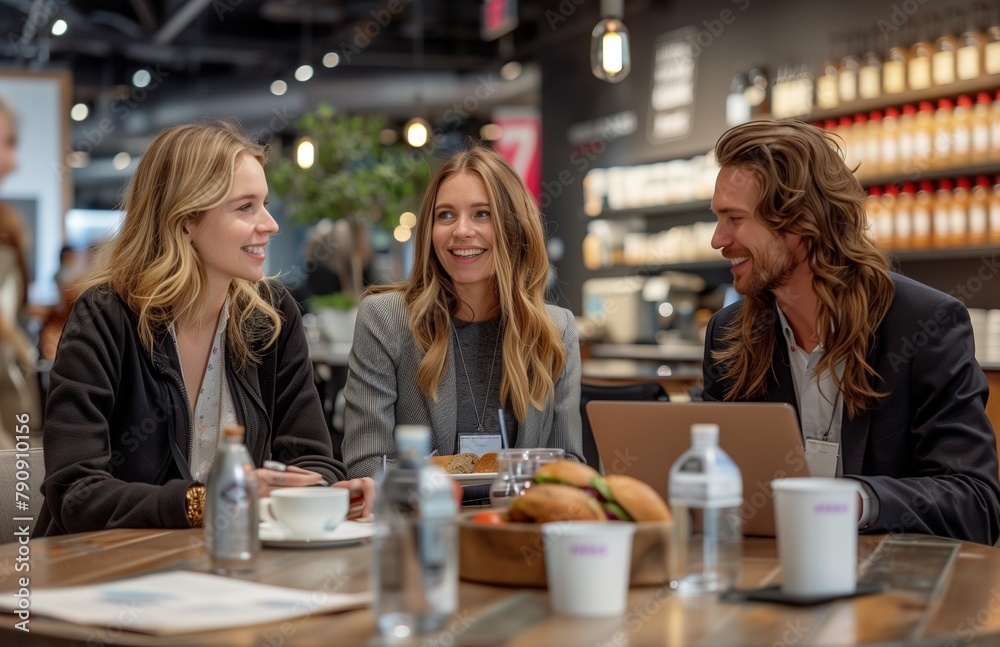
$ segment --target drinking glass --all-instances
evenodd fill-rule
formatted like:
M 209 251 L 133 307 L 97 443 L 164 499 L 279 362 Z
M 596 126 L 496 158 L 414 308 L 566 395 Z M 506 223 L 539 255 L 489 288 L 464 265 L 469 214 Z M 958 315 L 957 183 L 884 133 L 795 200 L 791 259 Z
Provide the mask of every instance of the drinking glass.
M 513 498 L 521 494 L 530 484 L 540 466 L 564 458 L 566 452 L 560 448 L 503 449 L 497 453 L 498 469 L 497 477 L 490 486 L 490 502 L 492 507 L 503 508 L 508 507 Z

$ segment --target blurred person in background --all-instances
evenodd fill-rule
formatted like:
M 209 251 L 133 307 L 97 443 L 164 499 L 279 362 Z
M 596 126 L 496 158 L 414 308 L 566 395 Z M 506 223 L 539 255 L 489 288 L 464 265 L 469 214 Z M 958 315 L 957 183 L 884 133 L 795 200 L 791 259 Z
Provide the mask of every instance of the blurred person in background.
M 559 447 L 582 461 L 581 417 L 579 404 L 581 368 L 576 321 L 569 311 L 543 302 L 549 273 L 542 219 L 536 201 L 510 164 L 492 149 L 477 147 L 455 154 L 431 179 L 423 198 L 415 233 L 415 262 L 408 282 L 371 287 L 360 304 L 350 357 L 346 399 L 344 454 L 349 476 L 369 476 L 381 468 L 383 456 L 395 453 L 393 430 L 399 423 L 431 426 L 434 449 L 444 456 L 462 451 L 464 436 L 488 435 L 494 439 L 492 449 L 500 449 L 502 408 L 510 448 Z
M 125 219 L 120 233 L 102 249 L 63 330 L 53 368 L 44 426 L 46 478 L 42 486 L 44 505 L 35 534 L 52 535 L 112 528 L 181 528 L 202 526 L 206 480 L 224 428 L 237 423 L 246 428 L 245 444 L 254 463 L 262 496 L 274 488 L 331 484 L 351 491 L 351 518 L 367 515 L 375 499 L 372 479 L 344 481 L 344 467 L 333 458 L 331 440 L 324 421 L 298 307 L 280 283 L 264 278 L 263 269 L 269 239 L 279 228 L 266 209 L 268 190 L 263 168 L 266 150 L 227 123 L 179 125 L 159 132 L 143 156 L 125 194 Z M 287 464 L 287 472 L 261 468 L 269 458 Z
M 0 201 L 0 449 L 13 448 L 15 416 L 26 413 L 35 424 L 40 423 L 38 386 L 36 370 L 36 358 L 29 339 L 19 325 L 27 303 L 27 292 L 30 279 L 26 259 L 30 237 L 21 214 L 11 206 Z M 7 104 L 0 97 L 0 184 L 17 166 L 16 152 L 17 140 L 15 115 Z
M 51 308 L 46 317 L 39 335 L 39 348 L 41 357 L 50 361 L 54 360 L 57 347 L 64 326 L 75 302 L 80 293 L 80 280 L 86 272 L 91 257 L 95 250 L 81 250 L 65 245 L 60 252 L 60 265 L 54 277 L 60 296 L 59 302 Z

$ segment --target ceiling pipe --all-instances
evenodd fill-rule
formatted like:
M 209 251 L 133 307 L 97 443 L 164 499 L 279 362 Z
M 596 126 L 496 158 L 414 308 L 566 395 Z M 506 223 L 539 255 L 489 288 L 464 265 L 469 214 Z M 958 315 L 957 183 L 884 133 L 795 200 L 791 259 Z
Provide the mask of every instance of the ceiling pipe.
M 153 42 L 163 45 L 172 42 L 190 23 L 207 6 L 213 1 L 211 0 L 189 0 L 177 13 L 173 15 L 153 37 Z

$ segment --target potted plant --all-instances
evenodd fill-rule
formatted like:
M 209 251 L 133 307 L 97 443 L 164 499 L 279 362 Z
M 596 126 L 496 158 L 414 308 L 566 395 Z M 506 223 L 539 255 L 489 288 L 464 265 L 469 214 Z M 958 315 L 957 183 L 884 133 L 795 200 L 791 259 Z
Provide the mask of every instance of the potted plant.
M 320 241 L 320 249 L 331 258 L 312 259 L 324 263 L 338 276 L 342 291 L 356 300 L 364 289 L 363 270 L 371 257 L 370 227 L 381 227 L 389 231 L 398 225 L 401 213 L 417 210 L 421 193 L 430 173 L 427 149 L 416 151 L 401 143 L 383 144 L 381 137 L 388 124 L 380 115 L 349 115 L 339 112 L 327 104 L 321 104 L 297 121 L 300 136 L 310 139 L 315 148 L 314 164 L 309 168 L 302 168 L 292 159 L 282 157 L 269 166 L 269 182 L 276 194 L 282 197 L 293 222 L 315 227 L 311 235 L 327 237 Z

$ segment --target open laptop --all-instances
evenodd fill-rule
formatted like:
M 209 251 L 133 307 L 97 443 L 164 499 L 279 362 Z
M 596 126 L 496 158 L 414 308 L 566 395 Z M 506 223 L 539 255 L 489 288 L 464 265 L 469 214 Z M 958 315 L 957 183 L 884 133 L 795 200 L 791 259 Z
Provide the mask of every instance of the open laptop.
M 591 401 L 585 406 L 605 474 L 628 474 L 649 484 L 669 502 L 669 470 L 679 456 L 691 446 L 690 427 L 696 423 L 716 423 L 720 430 L 720 446 L 739 466 L 743 478 L 743 531 L 746 536 L 775 536 L 773 504 L 770 481 L 777 478 L 810 476 L 795 410 L 787 403 L 693 403 L 614 401 Z

